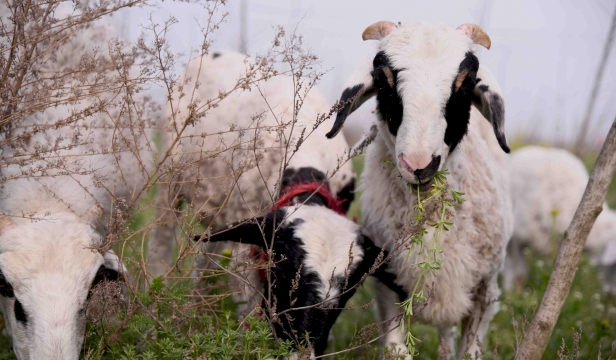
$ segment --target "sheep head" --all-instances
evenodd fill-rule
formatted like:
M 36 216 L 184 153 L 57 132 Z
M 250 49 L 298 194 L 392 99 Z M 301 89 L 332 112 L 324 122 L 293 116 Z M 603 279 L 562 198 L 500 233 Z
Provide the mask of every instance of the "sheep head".
M 73 214 L 52 214 L 49 219 L 35 222 L 23 221 L 17 223 L 0 220 L 0 307 L 3 311 L 7 331 L 11 337 L 15 354 L 20 359 L 78 359 L 84 339 L 88 300 L 91 290 L 101 282 L 117 280 L 128 273 L 119 259 L 111 250 L 103 254 L 92 248 L 101 242 L 101 237 L 96 231 L 93 221 L 101 214 L 101 209 L 97 207 L 85 212 L 81 218 Z M 5 214 L 0 214 L 0 219 L 6 219 Z
M 302 205 L 297 208 L 289 206 L 250 221 L 241 221 L 207 235 L 198 236 L 194 239 L 206 242 L 230 241 L 258 246 L 267 252 L 271 245 L 273 257 L 270 279 L 276 286 L 262 286 L 265 293 L 264 299 L 269 298 L 267 293 L 271 288 L 273 301 L 278 312 L 290 311 L 291 318 L 280 316 L 274 327 L 278 337 L 299 343 L 307 331 L 310 336 L 310 342 L 316 356 L 322 355 L 326 347 L 329 332 L 343 308 L 379 258 L 387 258 L 387 252 L 383 251 L 368 238 L 361 234 L 358 225 L 325 207 L 316 205 Z M 394 276 L 384 271 L 384 265 L 372 274 L 389 286 Z
M 488 69 L 479 65 L 479 61 L 473 53 L 474 43 L 490 48 L 491 43 L 488 35 L 478 25 L 466 24 L 455 30 L 442 25 L 417 24 L 405 25 L 396 25 L 390 22 L 379 22 L 367 28 L 362 37 L 380 41 L 379 50 L 375 57 L 364 62 L 348 81 L 340 98 L 341 108 L 331 131 L 327 135 L 328 139 L 337 135 L 348 115 L 371 97 L 376 96 L 379 121 L 379 134 L 395 157 L 395 161 L 401 174 L 408 183 L 420 186 L 428 185 L 438 170 L 442 168 L 449 154 L 454 151 L 467 132 L 471 105 L 475 105 L 492 125 L 499 144 L 505 152 L 509 152 L 504 133 L 504 104 L 499 86 Z

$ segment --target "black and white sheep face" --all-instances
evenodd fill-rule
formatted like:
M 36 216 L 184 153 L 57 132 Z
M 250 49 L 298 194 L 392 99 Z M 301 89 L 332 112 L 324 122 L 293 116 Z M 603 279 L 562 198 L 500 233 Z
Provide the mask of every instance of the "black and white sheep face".
M 21 225 L 11 224 L 0 231 L 0 307 L 4 315 L 7 330 L 12 339 L 14 353 L 20 359 L 78 359 L 84 339 L 86 303 L 90 290 L 99 283 L 105 280 L 117 280 L 120 262 L 116 255 L 109 251 L 104 256 L 88 247 L 99 242 L 101 238 L 90 225 L 80 222 L 58 219 Z
M 415 24 L 399 26 L 389 22 L 380 22 L 369 27 L 364 33 L 364 39 L 380 40 L 380 50 L 372 60 L 365 63 L 350 79 L 341 97 L 341 103 L 345 104 L 328 136 L 333 138 L 341 128 L 346 117 L 370 97 L 376 96 L 379 121 L 379 133 L 395 157 L 394 161 L 406 181 L 416 185 L 428 185 L 438 169 L 442 168 L 449 154 L 454 151 L 466 133 L 469 121 L 471 104 L 476 105 L 493 125 L 496 136 L 504 151 L 509 152 L 504 135 L 504 106 L 498 85 L 488 70 L 479 66 L 479 61 L 472 51 L 474 41 L 489 47 L 489 38 L 477 25 L 463 25 L 455 31 L 443 25 Z
M 271 270 L 272 293 L 279 321 L 275 325 L 278 337 L 294 341 L 303 340 L 306 332 L 310 333 L 310 339 L 315 355 L 321 355 L 325 351 L 329 332 L 346 303 L 355 292 L 355 287 L 360 284 L 382 251 L 360 233 L 358 225 L 329 209 L 319 205 L 304 205 L 297 208 L 293 206 L 285 207 L 253 222 L 239 222 L 203 238 L 203 242 L 231 241 L 255 245 L 265 248 L 273 241 L 273 266 Z M 385 284 L 391 276 L 386 274 L 382 265 L 373 275 L 378 276 L 383 275 Z M 264 285 L 264 298 L 267 299 L 270 286 Z M 297 310 L 287 311 L 292 308 Z

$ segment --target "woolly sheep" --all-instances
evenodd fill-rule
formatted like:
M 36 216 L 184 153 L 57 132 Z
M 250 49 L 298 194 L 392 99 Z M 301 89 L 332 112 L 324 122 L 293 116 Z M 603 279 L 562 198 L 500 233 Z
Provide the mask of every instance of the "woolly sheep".
M 84 125 L 76 130 L 97 140 L 94 144 L 82 145 L 67 151 L 59 151 L 54 155 L 73 165 L 74 175 L 64 175 L 62 169 L 54 169 L 15 179 L 10 178 L 29 171 L 25 167 L 14 164 L 3 169 L 2 176 L 5 180 L 0 191 L 0 210 L 3 214 L 0 223 L 0 303 L 16 356 L 20 359 L 77 359 L 83 342 L 85 322 L 84 313 L 89 290 L 105 279 L 115 280 L 127 273 L 118 257 L 110 250 L 103 254 L 91 248 L 100 245 L 105 231 L 96 229 L 104 213 L 108 214 L 118 204 L 112 202 L 112 197 L 130 199 L 135 188 L 142 186 L 145 178 L 137 161 L 130 153 L 124 153 L 117 164 L 112 154 L 83 156 L 94 149 L 109 148 L 113 129 L 97 129 L 88 135 Z M 38 144 L 46 144 L 50 136 L 55 138 L 70 134 L 65 129 L 36 134 L 32 139 L 32 148 Z M 51 121 L 67 109 L 61 106 L 43 112 Z M 30 164 L 28 168 L 46 167 L 49 163 L 45 158 Z M 85 169 L 96 169 L 95 174 L 78 174 Z M 101 186 L 99 176 L 111 179 Z
M 305 130 L 307 135 L 313 128 L 319 114 L 328 114 L 330 107 L 322 95 L 315 89 L 311 89 L 304 100 L 291 135 L 291 127 L 282 124 L 291 122 L 294 105 L 294 85 L 291 77 L 280 75 L 252 87 L 249 91 L 233 92 L 215 108 L 208 110 L 206 117 L 187 129 L 176 147 L 180 150 L 169 160 L 170 186 L 164 186 L 158 198 L 157 228 L 153 232 L 149 245 L 148 266 L 149 276 L 159 276 L 166 272 L 170 263 L 171 249 L 175 242 L 175 212 L 182 199 L 189 202 L 193 211 L 203 216 L 201 222 L 206 228 L 215 217 L 214 227 L 219 228 L 229 223 L 254 217 L 270 210 L 272 202 L 290 185 L 288 180 L 301 173 L 302 182 L 323 182 L 335 197 L 344 200 L 342 206 L 348 209 L 352 200 L 355 178 L 349 161 L 339 166 L 338 158 L 344 156 L 349 149 L 343 138 L 331 143 L 323 140 L 326 125 L 321 125 L 302 143 L 297 152 L 291 155 L 301 133 Z M 195 98 L 203 100 L 216 98 L 220 91 L 229 91 L 234 87 L 237 79 L 254 63 L 244 55 L 226 51 L 213 53 L 202 58 L 202 65 L 197 59 L 188 65 L 186 89 L 192 89 L 198 75 L 199 86 L 195 91 Z M 247 279 L 242 284 L 240 301 L 246 301 L 240 312 L 248 312 L 260 299 L 253 289 L 262 287 L 256 272 L 246 272 Z M 280 132 L 291 142 L 286 170 L 281 174 L 281 164 L 285 157 L 284 146 L 280 140 Z M 234 255 L 241 261 L 247 260 L 251 247 L 240 245 Z M 173 101 L 173 108 L 182 110 L 187 108 L 189 96 Z M 182 112 L 177 116 L 175 126 L 182 126 L 188 114 Z M 164 136 L 163 143 L 171 143 L 174 132 L 169 130 Z M 201 270 L 207 265 L 202 261 L 195 266 Z M 216 152 L 221 153 L 214 158 L 210 155 Z M 284 176 L 278 185 L 279 174 Z M 172 118 L 169 108 L 167 117 Z M 260 166 L 255 166 L 257 158 Z
M 503 273 L 503 286 L 507 289 L 523 285 L 526 279 L 527 269 L 522 249 L 528 246 L 542 256 L 547 258 L 558 250 L 553 242 L 553 235 L 564 234 L 568 227 L 582 198 L 589 178 L 588 173 L 582 161 L 574 155 L 563 149 L 546 148 L 535 146 L 527 146 L 517 151 L 511 156 L 508 164 L 515 224 L 513 235 L 507 250 L 507 256 Z M 602 213 L 598 217 L 588 237 L 585 248 L 598 263 L 604 276 L 604 284 L 605 290 L 616 292 L 616 284 L 614 276 L 616 266 L 615 250 L 616 238 L 616 213 L 604 204 Z
M 283 207 L 251 222 L 238 222 L 209 236 L 203 235 L 204 241 L 216 242 L 228 240 L 258 246 L 266 252 L 274 238 L 272 249 L 274 256 L 269 283 L 267 279 L 260 290 L 264 293 L 263 302 L 267 299 L 271 288 L 276 307 L 278 322 L 274 323 L 277 336 L 295 343 L 309 333 L 313 357 L 323 355 L 326 348 L 330 330 L 340 313 L 379 257 L 387 257 L 386 251 L 381 256 L 381 249 L 361 233 L 358 225 L 327 207 L 328 194 L 307 192 L 298 195 L 297 201 L 301 206 L 292 205 Z M 391 286 L 391 276 L 384 271 L 387 267 L 383 265 L 372 274 Z M 276 237 L 271 235 L 276 228 Z M 297 309 L 285 314 L 291 308 Z M 264 302 L 262 308 L 268 309 Z
M 475 357 L 492 318 L 498 309 L 499 291 L 497 277 L 512 230 L 512 215 L 504 152 L 509 152 L 504 133 L 504 106 L 500 88 L 490 72 L 481 65 L 473 52 L 473 42 L 490 48 L 489 36 L 477 25 L 465 24 L 454 30 L 444 25 L 432 25 L 423 23 L 398 25 L 384 20 L 368 27 L 363 34 L 363 39 L 380 40 L 377 55 L 362 65 L 348 81 L 340 100 L 344 107 L 338 114 L 334 127 L 327 136 L 332 139 L 340 130 L 347 116 L 369 98 L 377 96 L 378 134 L 365 155 L 365 167 L 360 184 L 364 231 L 376 244 L 389 251 L 415 217 L 414 206 L 417 202 L 417 192 L 427 191 L 437 170 L 447 169 L 450 173 L 446 180 L 451 188 L 463 192 L 466 201 L 452 209 L 454 223 L 441 239 L 443 264 L 436 275 L 428 272 L 426 282 L 434 285 L 434 294 L 415 316 L 421 321 L 437 326 L 451 355 L 456 352 L 454 337 L 456 323 L 463 319 L 462 339 L 457 349 L 458 358 L 467 353 Z M 395 282 L 403 291 L 395 291 L 379 281 L 375 283 L 377 305 L 381 320 L 394 319 L 401 310 L 396 303 L 404 300 L 411 293 L 421 271 L 416 263 L 424 260 L 425 255 L 403 252 L 392 256 L 388 271 L 397 276 Z M 392 322 L 384 343 L 395 343 L 401 351 L 406 349 L 402 342 L 405 334 Z M 424 246 L 431 246 L 435 229 L 427 226 L 428 234 L 424 236 Z M 399 173 L 383 162 L 384 158 L 395 163 Z
M 121 279 L 128 275 L 119 258 L 110 250 L 102 254 L 93 248 L 100 245 L 105 234 L 101 220 L 114 209 L 121 209 L 114 199 L 131 199 L 133 191 L 143 185 L 146 178 L 142 164 L 148 164 L 148 152 L 142 146 L 140 163 L 121 141 L 111 141 L 115 130 L 106 116 L 96 115 L 60 129 L 51 128 L 35 133 L 29 140 L 24 158 L 38 152 L 39 157 L 26 165 L 15 163 L 4 167 L 1 172 L 3 183 L 0 190 L 0 308 L 3 312 L 6 329 L 12 339 L 14 351 L 18 359 L 78 359 L 84 339 L 86 305 L 90 290 L 102 281 Z M 81 104 L 57 106 L 31 116 L 20 123 L 20 128 L 13 130 L 13 136 L 37 126 L 52 124 L 87 106 L 89 101 L 85 100 Z M 67 47 L 75 46 L 73 56 L 85 49 L 81 39 L 67 43 Z M 76 64 L 58 62 L 45 65 L 47 70 L 56 70 Z M 16 159 L 14 149 L 7 146 L 1 150 L 4 159 Z M 104 33 L 108 27 L 103 24 L 93 26 L 89 31 Z M 39 149 L 51 144 L 61 151 L 46 152 Z M 133 132 L 128 131 L 123 135 L 132 139 Z M 110 151 L 105 155 L 100 154 L 101 148 Z M 80 144 L 72 148 L 74 138 Z M 112 146 L 121 152 L 111 153 Z M 62 49 L 61 53 L 67 54 L 69 50 Z M 89 46 L 95 46 L 88 37 Z

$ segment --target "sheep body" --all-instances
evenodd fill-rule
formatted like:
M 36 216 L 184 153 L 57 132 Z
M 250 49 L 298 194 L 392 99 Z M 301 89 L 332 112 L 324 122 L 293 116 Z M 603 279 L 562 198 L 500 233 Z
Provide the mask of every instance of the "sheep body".
M 119 258 L 110 249 L 102 255 L 96 248 L 101 245 L 105 230 L 100 219 L 124 208 L 122 201 L 131 199 L 147 179 L 146 167 L 151 164 L 151 159 L 141 127 L 124 128 L 126 119 L 114 124 L 109 118 L 120 116 L 111 108 L 111 114 L 97 113 L 66 126 L 44 128 L 88 107 L 92 103 L 88 98 L 80 102 L 48 108 L 26 118 L 12 132 L 13 136 L 37 128 L 41 129 L 15 148 L 7 146 L 2 149 L 3 156 L 10 161 L 17 161 L 2 168 L 3 185 L 0 189 L 0 217 L 0 280 L 2 287 L 0 306 L 3 312 L 7 330 L 13 341 L 13 349 L 18 359 L 78 359 L 84 338 L 86 303 L 90 289 L 104 279 L 110 280 L 129 275 Z M 76 38 L 61 47 L 57 54 L 72 54 L 52 60 L 41 66 L 46 71 L 59 71 L 70 66 L 75 66 L 74 59 L 91 46 L 100 45 L 101 38 L 108 39 L 109 25 L 94 23 L 87 33 L 98 33 L 97 42 Z
M 413 315 L 419 320 L 437 326 L 450 355 L 470 353 L 472 357 L 481 352 L 480 344 L 491 320 L 498 309 L 499 290 L 496 277 L 504 259 L 506 245 L 511 234 L 513 220 L 504 152 L 509 152 L 504 133 L 504 104 L 498 83 L 473 53 L 473 42 L 489 47 L 489 37 L 477 25 L 465 24 L 454 30 L 440 24 L 399 24 L 383 21 L 369 26 L 362 35 L 363 39 L 380 40 L 375 57 L 363 63 L 347 82 L 340 101 L 346 105 L 338 114 L 334 126 L 327 136 L 332 138 L 340 131 L 347 116 L 371 97 L 377 96 L 378 135 L 366 151 L 365 168 L 360 181 L 363 223 L 367 234 L 377 245 L 393 253 L 388 270 L 395 278 L 400 290 L 377 281 L 375 285 L 380 320 L 394 319 L 401 310 L 396 304 L 410 296 L 423 270 L 417 264 L 427 260 L 427 250 L 433 242 L 435 228 L 427 225 L 442 219 L 433 209 L 424 214 L 426 232 L 421 250 L 413 246 L 409 253 L 393 249 L 401 242 L 410 245 L 410 236 L 419 233 L 419 228 L 413 230 L 416 214 L 414 208 L 418 201 L 418 192 L 425 200 L 429 195 L 430 185 L 439 170 L 448 170 L 447 186 L 463 193 L 465 201 L 451 208 L 451 225 L 439 241 L 444 253 L 435 255 L 443 261 L 436 275 L 428 270 L 425 282 L 434 286 L 434 292 L 425 305 L 418 306 Z M 386 345 L 394 343 L 403 351 L 405 334 L 392 322 L 385 338 Z M 460 345 L 455 349 L 453 329 L 460 320 L 464 320 Z
M 523 247 L 528 246 L 541 256 L 548 257 L 555 254 L 557 249 L 555 240 L 566 231 L 576 211 L 585 190 L 589 177 L 586 168 L 581 160 L 564 149 L 547 148 L 536 146 L 527 146 L 515 152 L 511 157 L 508 164 L 515 223 L 514 231 L 508 250 L 506 265 L 504 271 L 504 285 L 507 289 L 522 285 L 525 279 L 527 270 L 522 252 Z M 603 254 L 607 244 L 616 240 L 616 213 L 605 204 L 594 225 L 585 244 L 585 248 L 596 261 Z M 611 261 L 604 261 L 606 266 L 614 265 Z
M 491 139 L 481 135 L 481 127 L 489 127 L 489 123 L 473 108 L 468 133 L 456 153 L 451 154 L 444 166 L 450 173 L 446 181 L 452 189 L 463 192 L 465 201 L 453 208 L 452 225 L 442 238 L 442 267 L 436 274 L 428 273 L 427 284 L 434 284 L 435 292 L 421 311 L 417 313 L 418 319 L 443 329 L 453 326 L 461 319 L 472 313 L 476 288 L 482 281 L 496 277 L 501 266 L 509 234 L 513 231 L 507 185 L 503 162 L 497 160 L 501 155 L 494 156 L 488 143 Z M 365 159 L 365 171 L 360 179 L 360 185 L 363 222 L 367 235 L 375 239 L 375 245 L 390 249 L 392 239 L 399 239 L 401 229 L 416 217 L 412 206 L 417 203 L 417 197 L 381 159 L 393 157 L 381 138 L 377 137 L 372 145 L 367 149 Z M 397 282 L 410 295 L 421 270 L 416 264 L 425 260 L 425 255 L 419 255 L 414 251 L 405 252 L 391 260 L 390 271 L 395 271 Z M 490 285 L 485 296 L 489 299 L 498 299 L 500 292 L 497 286 Z M 435 229 L 427 226 L 424 247 L 430 248 Z M 399 310 L 391 307 L 381 318 L 386 319 Z M 387 343 L 402 341 L 394 334 L 387 339 Z M 379 290 L 384 286 L 376 283 L 377 289 L 377 301 L 384 292 Z M 487 310 L 494 313 L 499 309 L 496 305 Z M 385 304 L 389 299 L 380 299 Z
M 265 299 L 271 298 L 276 307 L 278 321 L 274 324 L 277 336 L 282 339 L 288 339 L 295 343 L 299 343 L 308 331 L 314 356 L 321 356 L 326 348 L 329 333 L 338 316 L 370 270 L 381 253 L 381 249 L 375 246 L 372 241 L 361 234 L 358 225 L 348 219 L 320 204 L 311 197 L 302 205 L 287 206 L 269 214 L 253 223 L 240 223 L 232 225 L 203 238 L 213 242 L 228 240 L 269 248 L 270 244 L 273 256 L 270 276 L 271 286 L 264 286 L 262 290 Z M 379 277 L 384 273 L 384 267 L 372 274 Z M 263 309 L 269 309 L 264 300 Z M 272 237 L 274 225 L 277 233 Z
M 276 76 L 248 90 L 233 92 L 216 107 L 207 111 L 207 116 L 195 124 L 187 127 L 177 146 L 180 150 L 175 153 L 169 163 L 181 164 L 171 183 L 183 179 L 188 180 L 186 185 L 164 187 L 159 198 L 159 209 L 167 209 L 158 213 L 161 224 L 154 232 L 150 241 L 149 266 L 150 276 L 162 275 L 169 264 L 172 244 L 171 240 L 175 237 L 174 214 L 171 210 L 179 206 L 175 194 L 190 202 L 193 211 L 203 217 L 202 223 L 208 227 L 215 218 L 213 225 L 219 227 L 231 222 L 252 217 L 268 210 L 284 184 L 277 184 L 281 171 L 281 164 L 285 158 L 285 149 L 280 137 L 281 131 L 290 142 L 287 170 L 312 168 L 330 176 L 338 166 L 338 158 L 343 156 L 348 146 L 343 139 L 333 142 L 323 140 L 326 124 L 318 127 L 301 145 L 295 154 L 290 156 L 303 129 L 308 134 L 316 123 L 317 115 L 329 113 L 329 105 L 317 89 L 311 89 L 307 95 L 294 125 L 282 125 L 291 121 L 295 98 L 293 80 L 288 76 Z M 230 91 L 252 62 L 242 54 L 226 51 L 204 56 L 202 65 L 197 59 L 188 65 L 186 89 L 191 89 L 198 78 L 199 85 L 193 98 L 203 101 L 217 97 L 220 91 Z M 348 161 L 328 181 L 332 194 L 338 194 L 355 181 L 351 165 Z M 172 126 L 181 127 L 187 116 L 186 109 L 191 99 L 188 95 L 172 103 L 173 109 L 181 109 Z M 164 134 L 164 143 L 170 144 L 176 134 L 171 130 Z M 195 179 L 199 179 L 198 186 L 194 186 Z M 167 109 L 170 118 L 171 105 Z

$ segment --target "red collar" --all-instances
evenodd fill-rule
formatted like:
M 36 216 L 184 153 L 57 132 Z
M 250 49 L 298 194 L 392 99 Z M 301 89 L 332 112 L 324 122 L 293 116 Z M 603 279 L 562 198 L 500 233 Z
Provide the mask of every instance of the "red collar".
M 312 193 L 320 195 L 326 202 L 328 208 L 344 216 L 346 212 L 342 206 L 345 200 L 342 200 L 333 195 L 326 184 L 315 182 L 311 182 L 307 183 L 302 183 L 289 186 L 283 190 L 277 202 L 272 207 L 272 212 L 282 207 L 294 205 L 293 199 L 300 194 Z

